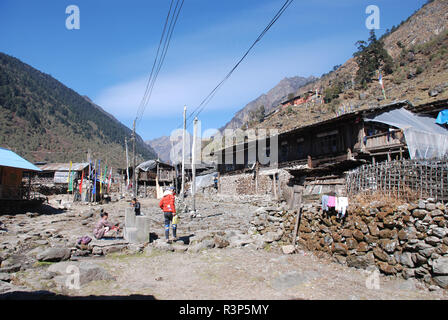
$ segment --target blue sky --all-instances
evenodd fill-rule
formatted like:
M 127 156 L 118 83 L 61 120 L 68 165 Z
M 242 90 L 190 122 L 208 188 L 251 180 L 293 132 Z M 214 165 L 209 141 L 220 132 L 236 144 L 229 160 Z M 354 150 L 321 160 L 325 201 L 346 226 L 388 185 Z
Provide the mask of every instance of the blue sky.
M 0 51 L 11 55 L 52 76 L 82 95 L 86 95 L 130 128 L 135 117 L 155 55 L 170 1 L 138 0 L 118 1 L 106 0 L 43 0 L 39 1 L 0 0 Z M 295 0 L 283 15 L 251 52 L 200 115 L 203 130 L 222 127 L 241 108 L 276 85 L 282 78 L 294 76 L 319 76 L 350 58 L 356 49 L 354 43 L 358 40 L 367 39 L 369 31 L 365 26 L 367 5 L 376 5 L 381 9 L 379 34 L 404 20 L 424 4 L 427 0 L 315 0 L 311 1 Z M 185 0 L 166 58 L 143 118 L 136 130 L 146 140 L 169 134 L 182 123 L 183 105 L 192 111 L 228 72 L 252 43 L 282 5 L 284 0 Z M 77 5 L 80 10 L 80 30 L 68 30 L 64 24 L 68 15 L 64 11 L 68 5 Z

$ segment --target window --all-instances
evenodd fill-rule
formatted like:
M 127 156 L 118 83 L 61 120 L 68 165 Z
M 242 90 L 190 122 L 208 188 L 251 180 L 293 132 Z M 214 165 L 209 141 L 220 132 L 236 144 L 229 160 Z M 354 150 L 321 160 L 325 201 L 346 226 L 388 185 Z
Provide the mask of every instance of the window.
M 316 135 L 316 143 L 314 144 L 315 150 L 315 154 L 320 155 L 325 154 L 329 154 L 338 152 L 339 148 L 339 132 L 336 130 L 328 132 L 320 133 Z
M 296 152 L 297 156 L 299 159 L 305 157 L 305 145 L 304 140 L 303 138 L 299 138 L 297 139 L 297 143 Z

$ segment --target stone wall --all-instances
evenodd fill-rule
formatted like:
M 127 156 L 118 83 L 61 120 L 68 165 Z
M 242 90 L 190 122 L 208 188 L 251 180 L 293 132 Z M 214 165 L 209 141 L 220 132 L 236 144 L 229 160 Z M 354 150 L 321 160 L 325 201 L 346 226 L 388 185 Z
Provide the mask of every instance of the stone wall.
M 414 277 L 423 281 L 429 286 L 436 285 L 448 289 L 448 211 L 444 203 L 437 203 L 431 199 L 413 204 L 406 204 L 395 207 L 384 202 L 372 202 L 368 206 L 350 205 L 345 219 L 337 219 L 335 215 L 325 215 L 322 211 L 319 203 L 309 203 L 304 205 L 300 222 L 297 240 L 298 245 L 305 249 L 331 257 L 337 262 L 352 267 L 366 269 L 376 266 L 383 274 L 399 276 L 406 279 Z M 281 208 L 263 208 L 258 210 L 252 223 L 252 232 L 264 234 L 279 234 L 283 230 L 283 235 L 280 241 L 284 244 L 292 243 L 292 236 L 297 215 L 296 211 L 287 211 Z
M 257 190 L 256 189 L 256 182 L 254 173 L 242 173 L 238 174 L 231 174 L 221 175 L 219 180 L 220 186 L 220 193 L 228 195 L 262 195 L 266 194 L 274 196 L 273 181 L 271 176 L 260 174 L 258 175 Z M 276 182 L 277 189 L 279 192 L 279 197 L 283 199 L 289 194 L 289 189 L 288 184 L 291 177 L 287 171 L 283 170 L 278 170 L 278 179 Z

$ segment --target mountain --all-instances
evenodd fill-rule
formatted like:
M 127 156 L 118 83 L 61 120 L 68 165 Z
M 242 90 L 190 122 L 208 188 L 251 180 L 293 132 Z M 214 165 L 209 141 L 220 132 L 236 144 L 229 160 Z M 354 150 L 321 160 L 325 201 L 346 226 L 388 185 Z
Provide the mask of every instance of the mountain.
M 220 130 L 227 129 L 232 129 L 241 128 L 246 123 L 252 120 L 252 112 L 263 106 L 266 114 L 267 114 L 277 107 L 290 93 L 294 93 L 300 88 L 317 80 L 318 79 L 312 76 L 307 78 L 296 76 L 297 77 L 286 78 L 282 79 L 277 85 L 265 94 L 263 94 L 256 99 L 252 101 L 234 115 L 234 117 Z
M 39 71 L 11 56 L 0 52 L 0 146 L 11 149 L 32 162 L 75 162 L 86 161 L 89 149 L 92 159 L 99 159 L 111 166 L 124 168 L 126 164 L 124 141 L 126 136 L 129 142 L 132 131 L 85 96 L 81 96 L 52 77 Z M 138 161 L 153 159 L 157 156 L 155 151 L 143 141 L 141 137 L 137 135 L 136 140 L 136 154 Z M 132 151 L 132 144 L 128 143 L 129 151 Z
M 170 163 L 170 154 L 171 146 L 170 137 L 168 136 L 164 136 L 151 140 L 150 140 L 144 142 L 148 145 L 156 152 L 159 159 L 164 162 Z
M 294 106 L 280 111 L 260 122 L 254 123 L 250 128 L 276 128 L 282 132 L 334 117 L 348 109 L 353 110 L 369 108 L 399 100 L 407 100 L 416 105 L 448 98 L 448 0 L 433 0 L 428 2 L 406 20 L 389 30 L 378 40 L 382 41 L 393 62 L 391 74 L 383 74 L 386 100 L 384 97 L 376 75 L 366 87 L 361 87 L 354 82 L 359 67 L 354 57 L 312 83 L 304 86 L 295 91 L 294 95 L 302 94 L 315 88 L 320 88 L 327 102 L 323 104 Z

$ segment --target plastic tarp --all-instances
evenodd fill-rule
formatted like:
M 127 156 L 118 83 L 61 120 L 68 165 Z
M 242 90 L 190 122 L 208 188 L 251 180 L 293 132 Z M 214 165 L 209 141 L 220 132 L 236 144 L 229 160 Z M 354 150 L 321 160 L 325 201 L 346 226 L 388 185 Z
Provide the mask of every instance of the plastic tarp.
M 448 124 L 448 109 L 446 109 L 441 111 L 440 111 L 436 119 L 436 123 L 439 124 L 443 125 L 444 124 Z
M 214 181 L 215 177 L 219 174 L 215 173 L 211 173 L 213 174 L 209 174 L 205 175 L 196 177 L 195 185 L 196 187 L 196 191 L 200 190 L 200 189 L 209 187 L 214 185 Z
M 137 169 L 141 170 L 146 172 L 153 169 L 157 167 L 157 161 L 155 160 L 149 160 L 147 161 L 142 163 L 137 166 Z
M 400 108 L 369 117 L 365 119 L 366 122 L 370 121 L 379 122 L 402 129 L 405 137 L 411 159 L 441 159 L 448 156 L 448 130 L 445 128 L 435 123 L 435 119 L 430 117 L 419 115 L 411 112 L 403 108 Z

